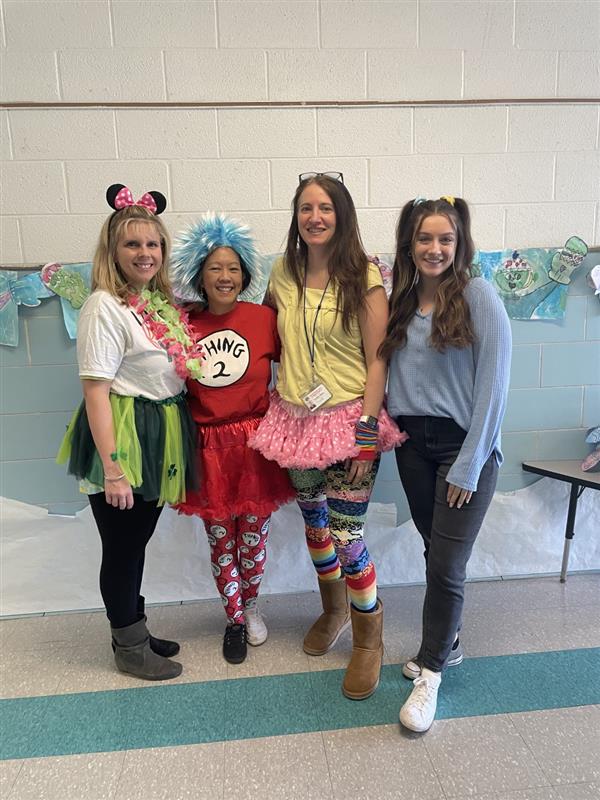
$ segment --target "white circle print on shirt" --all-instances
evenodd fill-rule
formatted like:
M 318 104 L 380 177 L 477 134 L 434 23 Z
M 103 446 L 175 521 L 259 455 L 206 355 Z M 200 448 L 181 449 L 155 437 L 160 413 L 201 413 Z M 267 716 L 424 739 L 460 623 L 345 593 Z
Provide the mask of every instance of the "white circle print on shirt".
M 202 376 L 198 381 L 203 385 L 210 387 L 224 387 L 234 384 L 242 378 L 248 369 L 250 357 L 249 350 L 249 345 L 246 339 L 230 328 L 212 333 L 200 340 L 205 357 L 202 363 Z

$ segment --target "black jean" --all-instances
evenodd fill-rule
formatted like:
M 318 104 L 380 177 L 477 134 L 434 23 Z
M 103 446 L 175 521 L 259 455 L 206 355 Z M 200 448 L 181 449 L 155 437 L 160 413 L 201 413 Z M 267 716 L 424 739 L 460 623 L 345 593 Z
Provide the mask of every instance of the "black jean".
M 497 480 L 498 466 L 494 453 L 489 457 L 481 471 L 477 488 L 468 504 L 450 509 L 446 498 L 448 487 L 446 477 L 461 448 L 467 433 L 451 419 L 422 416 L 416 417 L 404 416 L 397 419 L 399 425 L 411 438 L 395 451 L 400 477 L 407 497 L 413 520 L 425 543 L 426 577 L 426 591 L 423 610 L 423 626 L 421 647 L 417 657 L 422 665 L 436 672 L 442 672 L 461 622 L 467 564 L 475 541 L 492 498 Z
M 125 627 L 138 621 L 143 613 L 143 599 L 140 594 L 145 556 L 145 548 L 153 533 L 162 510 L 155 501 L 145 501 L 139 494 L 134 494 L 134 506 L 128 510 L 120 510 L 107 503 L 104 493 L 89 495 L 89 500 L 102 542 L 102 559 L 100 573 L 100 588 L 108 618 L 113 628 Z

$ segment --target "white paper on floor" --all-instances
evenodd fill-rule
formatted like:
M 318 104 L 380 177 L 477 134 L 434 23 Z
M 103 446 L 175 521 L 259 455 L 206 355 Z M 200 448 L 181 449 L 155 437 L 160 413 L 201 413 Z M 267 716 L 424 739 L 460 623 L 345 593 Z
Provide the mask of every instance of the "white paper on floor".
M 1 615 L 10 615 L 102 607 L 98 584 L 100 544 L 89 506 L 74 517 L 49 516 L 45 509 L 2 498 L 2 572 Z M 569 486 L 547 478 L 518 491 L 496 494 L 474 548 L 468 570 L 468 578 L 492 578 L 502 576 L 557 573 L 560 569 L 569 492 Z M 201 521 L 180 515 L 166 508 L 147 551 L 143 590 L 149 603 L 172 602 L 217 597 L 209 566 L 209 550 Z M 425 579 L 421 540 L 411 520 L 396 527 L 396 507 L 389 504 L 371 503 L 366 526 L 367 543 L 377 569 L 378 584 L 387 585 L 421 582 Z M 267 567 L 262 589 L 265 594 L 316 590 L 316 579 L 304 542 L 302 518 L 296 504 L 289 504 L 272 516 Z M 580 497 L 569 570 L 600 570 L 600 492 L 588 489 Z

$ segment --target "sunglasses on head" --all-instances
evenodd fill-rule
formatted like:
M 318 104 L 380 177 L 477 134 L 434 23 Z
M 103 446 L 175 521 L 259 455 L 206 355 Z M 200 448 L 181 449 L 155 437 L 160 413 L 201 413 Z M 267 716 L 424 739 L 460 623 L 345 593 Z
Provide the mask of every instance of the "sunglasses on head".
M 313 178 L 324 176 L 340 182 L 344 185 L 343 173 L 339 172 L 308 172 L 299 174 L 298 178 L 300 183 Z

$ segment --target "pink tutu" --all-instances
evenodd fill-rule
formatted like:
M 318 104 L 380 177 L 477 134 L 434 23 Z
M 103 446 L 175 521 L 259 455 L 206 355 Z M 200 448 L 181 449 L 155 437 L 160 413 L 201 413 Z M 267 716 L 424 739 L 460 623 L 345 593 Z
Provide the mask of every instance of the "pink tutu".
M 277 392 L 272 392 L 268 411 L 248 443 L 267 459 L 275 461 L 282 467 L 300 469 L 317 468 L 322 469 L 335 463 L 358 456 L 359 450 L 355 442 L 355 425 L 362 412 L 362 398 L 312 412 L 304 407 L 292 404 L 282 399 Z M 383 407 L 379 414 L 378 451 L 388 451 L 408 440 L 408 435 L 400 430 Z

